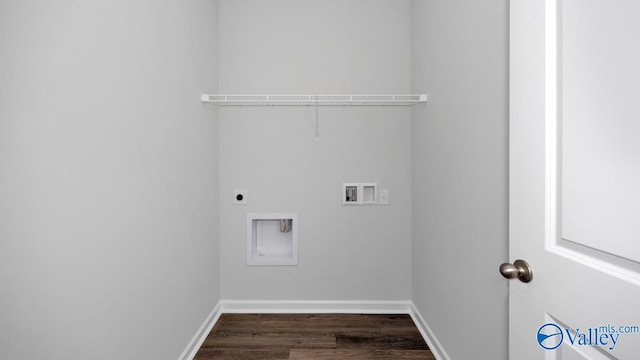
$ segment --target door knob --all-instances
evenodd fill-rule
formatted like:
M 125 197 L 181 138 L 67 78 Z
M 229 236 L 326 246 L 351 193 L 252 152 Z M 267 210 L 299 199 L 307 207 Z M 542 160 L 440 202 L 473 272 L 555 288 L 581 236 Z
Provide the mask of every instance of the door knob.
M 515 260 L 513 264 L 508 263 L 504 263 L 500 265 L 500 272 L 502 276 L 508 279 L 513 279 L 518 278 L 521 282 L 527 283 L 531 281 L 533 276 L 533 271 L 530 265 L 524 260 L 519 259 Z

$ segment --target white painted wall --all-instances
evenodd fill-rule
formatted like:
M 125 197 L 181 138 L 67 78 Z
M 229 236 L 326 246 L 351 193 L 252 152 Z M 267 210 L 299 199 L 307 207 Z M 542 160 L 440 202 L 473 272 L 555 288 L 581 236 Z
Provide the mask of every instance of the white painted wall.
M 412 111 L 413 229 L 413 301 L 452 359 L 507 359 L 507 283 L 498 272 L 498 264 L 507 261 L 508 189 L 507 166 L 508 154 L 508 0 L 433 0 L 412 2 L 412 63 L 413 89 L 430 92 L 429 104 L 424 108 L 414 107 Z
M 406 108 L 320 108 L 320 141 L 316 144 L 313 131 L 314 109 L 301 107 L 220 108 L 220 197 L 221 298 L 231 300 L 406 300 L 411 297 L 410 146 L 410 111 Z M 410 46 L 409 1 L 387 0 L 333 0 L 311 1 L 285 0 L 222 0 L 220 4 L 219 72 L 221 93 L 407 93 L 410 89 Z M 247 267 L 245 256 L 245 217 L 247 212 L 297 212 L 299 216 L 299 266 Z M 390 192 L 390 206 L 342 207 L 341 186 L 343 182 L 375 182 Z M 232 205 L 232 189 L 248 189 L 248 206 Z
M 49 359 L 177 358 L 218 299 L 413 300 L 453 359 L 473 358 L 478 352 L 491 359 L 506 359 L 506 285 L 496 266 L 506 260 L 507 188 L 507 0 L 469 1 L 349 0 L 298 1 L 221 0 L 219 11 L 216 1 L 125 2 L 25 1 L 0 2 L 0 325 L 0 358 Z M 198 103 L 198 92 L 217 92 L 219 75 L 221 93 L 338 93 L 431 92 L 429 106 L 406 108 L 320 108 L 320 143 L 313 142 L 314 108 L 226 108 L 218 109 Z M 246 267 L 245 262 L 245 213 L 293 211 L 299 214 L 299 267 Z M 344 182 L 376 182 L 390 192 L 390 206 L 342 207 L 339 186 Z M 249 189 L 249 206 L 231 206 L 233 188 Z
M 0 2 L 0 265 L 0 359 L 176 359 L 218 300 L 217 181 L 218 128 L 215 108 L 199 103 L 199 92 L 217 90 L 216 43 L 217 1 L 30 1 L 8 0 Z

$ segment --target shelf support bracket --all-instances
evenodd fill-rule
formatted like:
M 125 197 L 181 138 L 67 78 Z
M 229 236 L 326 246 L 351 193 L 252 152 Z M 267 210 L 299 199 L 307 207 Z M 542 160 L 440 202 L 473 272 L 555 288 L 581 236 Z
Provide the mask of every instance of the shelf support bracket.
M 316 100 L 315 105 L 315 142 L 319 142 L 319 111 L 318 96 L 316 96 L 315 99 Z

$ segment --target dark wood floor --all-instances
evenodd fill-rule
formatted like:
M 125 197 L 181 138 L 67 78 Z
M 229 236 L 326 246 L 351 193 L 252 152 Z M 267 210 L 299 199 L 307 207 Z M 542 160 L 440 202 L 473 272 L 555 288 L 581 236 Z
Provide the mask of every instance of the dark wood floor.
M 224 359 L 258 359 L 262 360 L 281 359 L 313 360 L 330 359 L 416 359 L 435 360 L 409 315 L 315 314 L 223 314 L 214 327 L 195 356 L 195 360 Z

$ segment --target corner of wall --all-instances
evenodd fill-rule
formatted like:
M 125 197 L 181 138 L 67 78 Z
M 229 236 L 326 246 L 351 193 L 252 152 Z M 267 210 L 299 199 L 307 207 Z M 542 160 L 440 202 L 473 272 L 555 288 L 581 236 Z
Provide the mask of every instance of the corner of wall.
M 185 348 L 178 358 L 178 360 L 192 360 L 195 356 L 202 345 L 220 317 L 222 313 L 221 310 L 221 304 L 219 301 L 211 311 Z
M 471 358 L 479 352 L 492 359 L 507 359 L 507 336 L 504 282 L 497 276 L 496 268 L 506 252 L 508 221 L 508 180 L 507 176 L 508 140 L 508 0 L 475 1 L 413 0 L 412 5 L 412 90 L 431 93 L 425 108 L 412 108 L 412 300 L 428 337 L 436 338 L 443 354 L 459 358 Z M 458 269 L 468 269 L 470 263 L 476 270 L 466 282 L 459 281 L 464 277 Z M 473 339 L 459 347 L 460 338 Z

